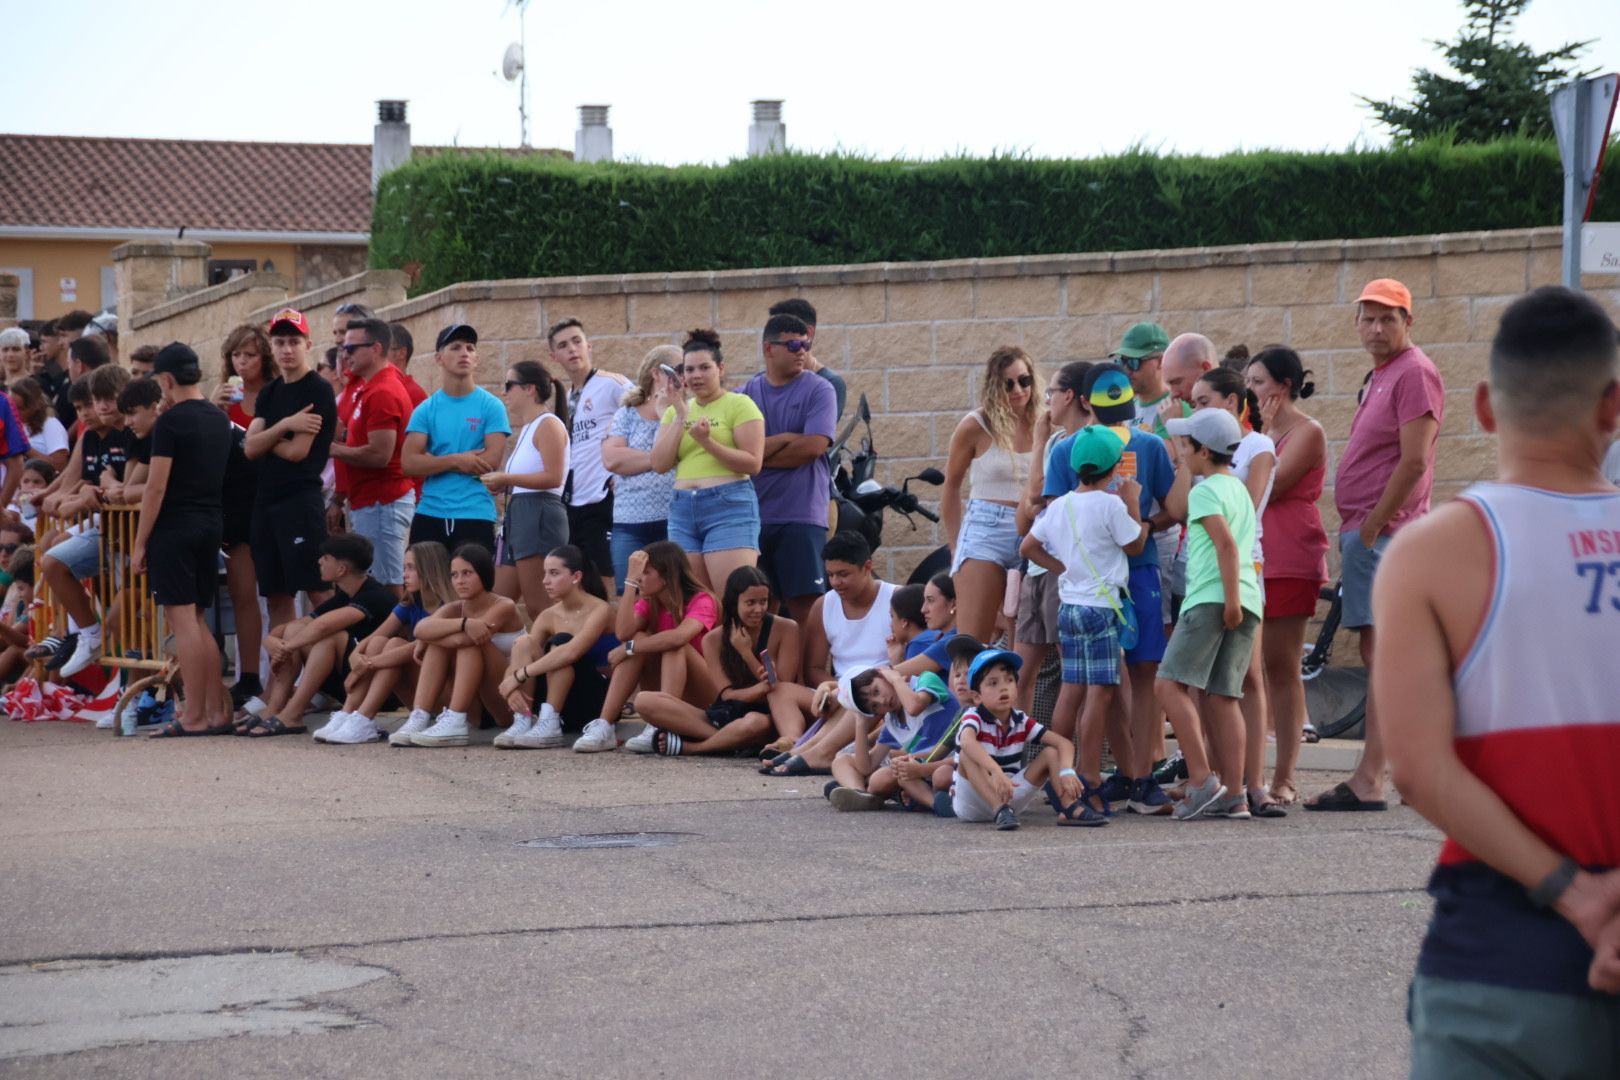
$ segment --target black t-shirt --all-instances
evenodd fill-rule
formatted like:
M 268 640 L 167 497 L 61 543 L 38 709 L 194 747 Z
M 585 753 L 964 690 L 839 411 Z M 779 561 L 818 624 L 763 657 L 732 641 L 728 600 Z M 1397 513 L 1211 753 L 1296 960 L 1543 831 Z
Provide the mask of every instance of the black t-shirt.
M 117 480 L 122 481 L 130 450 L 136 441 L 135 434 L 126 427 L 103 432 L 85 431 L 83 437 L 82 462 L 82 477 L 87 484 L 94 485 L 98 483 L 103 472 L 110 469 Z
M 320 493 L 321 475 L 328 460 L 337 422 L 335 396 L 330 384 L 313 370 L 295 382 L 286 384 L 279 376 L 260 390 L 255 409 L 255 417 L 269 427 L 309 406 L 324 421 L 303 461 L 290 462 L 270 452 L 259 459 L 257 497 L 262 504 L 294 494 Z
M 131 445 L 128 451 L 128 461 L 134 463 L 150 464 L 151 456 L 151 431 L 144 437 L 137 437 Z
M 155 528 L 202 524 L 218 525 L 221 518 L 222 495 L 230 449 L 230 420 L 219 410 L 206 401 L 191 399 L 178 402 L 160 414 L 150 434 L 152 457 L 174 459 Z
M 232 512 L 250 512 L 257 487 L 257 463 L 246 458 L 244 448 L 246 431 L 238 425 L 230 423 L 230 450 L 223 497 L 223 505 L 228 515 Z
M 348 628 L 352 641 L 357 642 L 375 632 L 392 613 L 398 601 L 393 591 L 368 575 L 352 597 L 339 588 L 334 589 L 332 597 L 314 610 L 313 615 L 318 616 L 351 607 L 362 613 L 362 619 Z

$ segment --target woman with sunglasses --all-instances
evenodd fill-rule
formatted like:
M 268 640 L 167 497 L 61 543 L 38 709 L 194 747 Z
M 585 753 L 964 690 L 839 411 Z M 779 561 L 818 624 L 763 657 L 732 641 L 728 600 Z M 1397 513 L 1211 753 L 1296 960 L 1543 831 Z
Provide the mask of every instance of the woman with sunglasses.
M 479 479 L 492 494 L 507 493 L 506 510 L 498 541 L 496 592 L 511 599 L 522 599 L 532 621 L 551 601 L 544 586 L 546 554 L 569 541 L 569 523 L 562 497 L 570 465 L 570 439 L 565 391 L 560 380 L 554 380 L 539 362 L 524 360 L 510 366 L 504 380 L 504 401 L 515 436 L 503 470 L 483 474 Z
M 684 369 L 682 353 L 678 346 L 662 345 L 651 349 L 642 362 L 635 386 L 625 395 L 602 445 L 603 466 L 617 477 L 614 487 L 613 524 L 610 541 L 616 590 L 621 596 L 626 586 L 626 570 L 630 553 L 666 538 L 675 477 L 673 472 L 659 472 L 653 469 L 651 452 L 660 427 L 660 412 L 654 401 L 661 369 L 667 366 L 680 378 Z
M 1033 359 L 1021 348 L 1005 345 L 990 356 L 980 394 L 981 407 L 968 414 L 958 425 L 951 438 L 940 505 L 943 528 L 952 551 L 952 572 L 958 595 L 958 630 L 982 641 L 993 640 L 1006 589 L 1008 572 L 1021 565 L 1016 513 L 1027 479 L 1034 442 L 1034 431 L 1040 408 L 1035 387 L 1039 377 Z M 965 480 L 969 489 L 965 509 L 961 490 Z
M 678 384 L 662 375 L 656 403 L 661 409 L 661 429 L 652 449 L 652 467 L 662 472 L 674 468 L 676 476 L 669 521 L 669 537 L 690 556 L 691 568 L 703 588 L 712 591 L 712 582 L 725 583 L 736 568 L 757 564 L 760 526 L 759 505 L 751 478 L 762 468 L 765 433 L 763 414 L 751 397 L 725 389 L 724 364 L 719 336 L 712 330 L 701 329 L 690 332 L 682 346 L 685 389 L 693 395 L 690 404 Z

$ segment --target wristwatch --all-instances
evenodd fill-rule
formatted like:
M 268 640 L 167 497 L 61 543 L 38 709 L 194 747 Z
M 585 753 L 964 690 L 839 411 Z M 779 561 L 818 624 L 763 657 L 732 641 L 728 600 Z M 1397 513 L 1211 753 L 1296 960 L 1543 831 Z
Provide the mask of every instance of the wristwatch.
M 1581 868 L 1573 859 L 1566 857 L 1528 894 L 1535 907 L 1549 908 L 1553 906 L 1567 889 Z
M 634 639 L 631 639 L 624 642 L 626 658 L 634 656 Z

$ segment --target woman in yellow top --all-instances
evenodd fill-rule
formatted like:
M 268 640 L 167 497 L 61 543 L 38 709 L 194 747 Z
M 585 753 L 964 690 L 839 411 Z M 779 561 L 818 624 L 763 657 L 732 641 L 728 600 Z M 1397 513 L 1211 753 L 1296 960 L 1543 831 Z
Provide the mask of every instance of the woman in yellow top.
M 726 582 L 734 569 L 757 563 L 760 523 L 757 498 L 750 478 L 761 470 L 765 435 L 763 415 L 749 396 L 725 390 L 723 358 L 718 333 L 694 329 L 682 344 L 683 364 L 677 372 L 693 399 L 689 404 L 678 382 L 662 376 L 655 402 L 662 414 L 661 427 L 650 454 L 654 471 L 677 470 L 670 511 L 669 538 L 687 552 L 692 570 L 705 589 L 713 589 L 712 582 Z

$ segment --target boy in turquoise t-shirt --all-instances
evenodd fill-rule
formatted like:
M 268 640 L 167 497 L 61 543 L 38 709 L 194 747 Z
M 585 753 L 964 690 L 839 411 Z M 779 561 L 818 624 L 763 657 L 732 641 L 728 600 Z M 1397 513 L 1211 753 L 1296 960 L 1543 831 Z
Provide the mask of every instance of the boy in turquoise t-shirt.
M 1188 790 L 1172 816 L 1181 821 L 1207 815 L 1243 819 L 1251 817 L 1241 784 L 1246 733 L 1239 703 L 1264 605 L 1252 558 L 1256 529 L 1255 509 L 1244 484 L 1232 474 L 1230 463 L 1243 435 L 1236 419 L 1223 409 L 1202 409 L 1183 419 L 1171 419 L 1167 425 L 1193 475 L 1202 479 L 1188 495 L 1187 582 L 1181 617 L 1158 672 L 1155 693 L 1172 725 L 1188 768 Z M 1203 691 L 1203 716 L 1220 760 L 1212 771 L 1193 689 Z M 1238 789 L 1230 796 L 1221 776 L 1232 778 Z

